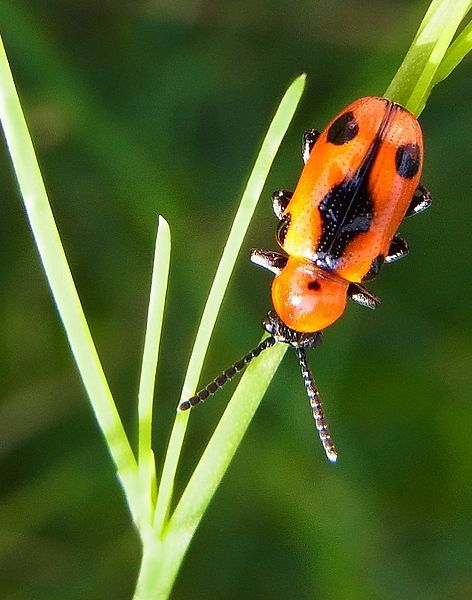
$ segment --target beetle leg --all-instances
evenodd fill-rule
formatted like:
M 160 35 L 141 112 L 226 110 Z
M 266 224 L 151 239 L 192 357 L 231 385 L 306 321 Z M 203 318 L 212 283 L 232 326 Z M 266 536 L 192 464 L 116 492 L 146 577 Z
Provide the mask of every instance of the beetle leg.
M 419 213 L 427 209 L 431 205 L 432 199 L 431 192 L 420 183 L 415 193 L 407 211 L 405 215 L 406 217 L 414 215 Z
M 402 258 L 408 254 L 409 250 L 408 243 L 403 239 L 396 234 L 393 238 L 389 248 L 388 253 L 384 260 L 386 264 L 394 262 Z
M 375 309 L 380 302 L 380 298 L 375 295 L 368 290 L 363 286 L 359 284 L 355 283 L 351 283 L 348 288 L 348 294 L 349 298 L 360 305 L 371 309 Z
M 316 141 L 320 135 L 320 132 L 314 129 L 306 129 L 303 135 L 302 154 L 304 164 L 308 161 L 311 151 Z
M 286 266 L 288 259 L 287 257 L 277 252 L 263 249 L 252 249 L 250 255 L 250 260 L 254 263 L 273 272 L 275 275 L 279 275 L 284 267 Z
M 379 272 L 383 264 L 384 260 L 384 256 L 380 253 L 372 262 L 369 270 L 363 278 L 363 281 L 369 281 L 375 278 Z
M 273 208 L 275 214 L 280 221 L 284 212 L 289 202 L 293 195 L 293 192 L 286 190 L 281 189 L 277 191 L 272 194 L 272 198 Z

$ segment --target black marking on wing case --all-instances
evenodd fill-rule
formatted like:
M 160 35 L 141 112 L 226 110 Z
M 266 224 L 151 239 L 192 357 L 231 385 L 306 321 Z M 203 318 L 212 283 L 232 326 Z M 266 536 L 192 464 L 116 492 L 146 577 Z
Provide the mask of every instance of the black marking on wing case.
M 368 150 L 357 172 L 351 178 L 347 178 L 331 189 L 318 206 L 322 223 L 322 233 L 319 240 L 316 252 L 316 262 L 320 267 L 332 270 L 336 268 L 338 261 L 343 255 L 349 243 L 358 235 L 369 230 L 373 221 L 374 204 L 367 187 L 370 172 L 390 121 L 392 113 L 397 107 L 391 103 L 389 103 L 375 138 Z
M 412 143 L 399 146 L 396 152 L 395 162 L 397 171 L 400 176 L 405 179 L 412 179 L 418 172 L 421 159 L 421 151 L 419 145 L 416 143 Z
M 327 267 L 332 269 L 335 265 L 331 261 L 341 258 L 349 242 L 360 233 L 369 230 L 373 216 L 373 203 L 366 188 L 365 181 L 358 182 L 356 177 L 344 181 L 332 189 L 324 198 L 319 206 L 322 222 L 322 232 L 317 249 L 318 258 L 325 258 Z
M 345 112 L 335 120 L 329 128 L 327 134 L 327 141 L 335 145 L 342 145 L 347 143 L 356 137 L 359 131 L 359 125 L 352 111 Z

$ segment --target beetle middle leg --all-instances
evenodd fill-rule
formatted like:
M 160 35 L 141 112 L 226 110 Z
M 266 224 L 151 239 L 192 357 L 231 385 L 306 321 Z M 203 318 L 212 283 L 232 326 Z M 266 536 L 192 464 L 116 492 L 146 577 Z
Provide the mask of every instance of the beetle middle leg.
M 380 298 L 371 292 L 363 286 L 357 283 L 351 283 L 348 288 L 348 294 L 349 298 L 360 305 L 371 309 L 375 309 L 380 302 Z
M 284 212 L 293 195 L 294 192 L 283 189 L 275 191 L 272 195 L 272 199 L 273 209 L 275 214 L 280 221 Z
M 282 270 L 286 266 L 288 259 L 286 256 L 274 251 L 256 248 L 251 250 L 250 257 L 251 262 L 269 270 L 278 276 Z

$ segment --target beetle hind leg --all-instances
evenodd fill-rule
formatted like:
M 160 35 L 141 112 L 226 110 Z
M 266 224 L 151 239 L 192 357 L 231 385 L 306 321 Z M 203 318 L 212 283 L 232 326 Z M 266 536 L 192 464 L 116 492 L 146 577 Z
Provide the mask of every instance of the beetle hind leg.
M 385 263 L 388 264 L 396 261 L 406 256 L 409 252 L 409 247 L 407 242 L 396 234 L 393 238 L 389 248 L 388 253 L 384 260 Z
M 405 215 L 407 217 L 417 214 L 427 209 L 431 205 L 432 201 L 432 197 L 430 192 L 425 186 L 420 183 L 415 193 L 407 211 Z
M 348 288 L 348 294 L 349 298 L 360 305 L 371 309 L 375 309 L 378 304 L 380 304 L 380 298 L 372 293 L 362 285 L 355 283 L 351 283 Z

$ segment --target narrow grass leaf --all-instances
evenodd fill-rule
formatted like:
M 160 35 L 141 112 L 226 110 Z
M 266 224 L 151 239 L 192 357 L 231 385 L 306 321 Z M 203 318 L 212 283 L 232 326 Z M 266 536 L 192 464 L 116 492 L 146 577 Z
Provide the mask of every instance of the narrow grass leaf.
M 385 93 L 385 96 L 401 104 L 418 116 L 421 112 L 430 93 L 436 73 L 458 28 L 469 10 L 471 5 L 470 0 L 433 0 L 420 26 L 412 44 L 403 62 Z
M 186 551 L 208 505 L 223 477 L 242 439 L 288 346 L 284 344 L 276 344 L 249 365 L 210 440 L 164 532 L 163 541 L 155 548 L 160 557 L 147 569 L 142 571 L 136 598 L 167 598 L 171 589 Z
M 138 459 L 140 498 L 142 502 L 141 520 L 141 528 L 151 528 L 154 507 L 153 502 L 153 488 L 156 479 L 154 455 L 151 448 L 152 442 L 152 432 L 154 389 L 163 319 L 169 270 L 171 243 L 169 225 L 161 215 L 159 219 L 155 250 L 150 295 L 139 389 L 138 416 L 138 450 Z
M 0 38 L 0 118 L 25 207 L 47 278 L 73 353 L 96 416 L 114 461 L 134 519 L 137 520 L 137 464 L 110 391 L 75 287 L 51 209 L 32 143 L 20 104 L 3 45 Z
M 283 98 L 271 123 L 263 142 L 243 195 L 219 264 L 206 304 L 190 359 L 181 395 L 182 400 L 189 397 L 195 390 L 208 346 L 223 298 L 242 243 L 275 156 L 296 110 L 305 85 L 305 75 L 301 75 L 290 85 Z M 186 412 L 177 414 L 171 434 L 158 493 L 155 521 L 155 529 L 160 534 L 168 514 L 172 496 L 173 484 L 190 413 Z
M 447 78 L 451 73 L 462 61 L 472 49 L 472 21 L 467 24 L 467 25 L 454 41 L 447 51 L 436 73 L 431 86 L 433 86 Z

